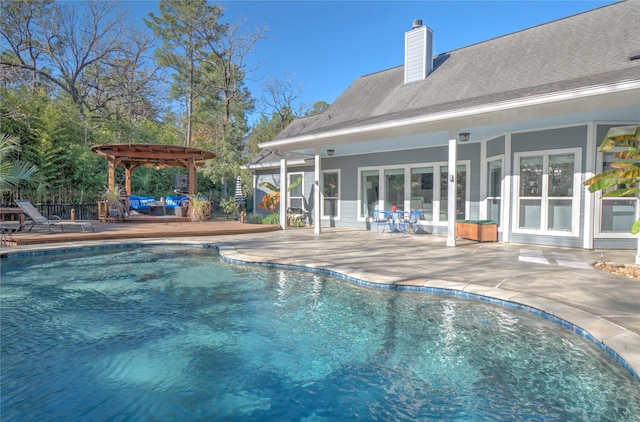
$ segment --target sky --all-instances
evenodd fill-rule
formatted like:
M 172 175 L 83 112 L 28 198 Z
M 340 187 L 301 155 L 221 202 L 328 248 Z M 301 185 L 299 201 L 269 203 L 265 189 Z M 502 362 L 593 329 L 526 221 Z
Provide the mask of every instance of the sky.
M 512 0 L 490 1 L 424 1 L 337 1 L 255 1 L 232 0 L 214 2 L 223 8 L 223 21 L 236 22 L 239 18 L 247 30 L 267 26 L 266 38 L 260 41 L 249 58 L 249 68 L 255 69 L 247 77 L 246 85 L 258 99 L 266 81 L 291 79 L 301 91 L 296 104 L 310 108 L 317 100 L 331 103 L 352 83 L 360 76 L 402 65 L 404 60 L 404 33 L 410 30 L 414 19 L 421 19 L 425 25 L 433 30 L 433 53 L 437 55 L 613 3 L 613 1 Z M 122 2 L 132 8 L 132 19 L 146 17 L 149 12 L 159 14 L 156 0 Z

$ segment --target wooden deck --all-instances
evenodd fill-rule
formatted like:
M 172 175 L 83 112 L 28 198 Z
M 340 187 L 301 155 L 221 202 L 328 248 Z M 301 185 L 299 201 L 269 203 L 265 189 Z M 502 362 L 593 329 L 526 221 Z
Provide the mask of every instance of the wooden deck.
M 103 240 L 117 239 L 158 238 L 196 236 L 210 236 L 264 232 L 280 230 L 279 225 L 243 224 L 236 220 L 214 219 L 204 222 L 192 222 L 177 218 L 165 218 L 156 220 L 138 219 L 130 219 L 126 222 L 106 222 L 91 221 L 95 231 L 83 233 L 81 227 L 65 226 L 62 232 L 59 226 L 52 228 L 52 233 L 47 233 L 46 228 L 36 226 L 31 232 L 22 231 L 9 234 L 2 234 L 2 247 L 67 242 Z

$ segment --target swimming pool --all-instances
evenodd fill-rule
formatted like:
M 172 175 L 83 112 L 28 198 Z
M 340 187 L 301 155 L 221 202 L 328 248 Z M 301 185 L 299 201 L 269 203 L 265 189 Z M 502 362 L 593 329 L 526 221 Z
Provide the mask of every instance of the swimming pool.
M 212 249 L 171 246 L 100 249 L 2 260 L 0 297 L 2 338 L 2 421 L 25 420 L 397 420 L 435 419 L 448 420 L 591 420 L 632 421 L 640 417 L 640 389 L 632 376 L 590 342 L 550 322 L 519 311 L 470 300 L 411 292 L 396 292 L 371 289 L 320 274 L 223 263 Z

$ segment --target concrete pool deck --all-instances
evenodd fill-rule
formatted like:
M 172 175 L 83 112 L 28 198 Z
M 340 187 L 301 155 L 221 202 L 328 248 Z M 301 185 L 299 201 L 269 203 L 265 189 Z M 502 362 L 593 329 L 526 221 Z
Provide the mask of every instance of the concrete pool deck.
M 564 320 L 584 330 L 624 360 L 628 368 L 640 382 L 640 281 L 593 269 L 592 264 L 602 259 L 602 251 L 607 262 L 634 263 L 636 251 L 587 250 L 514 244 L 482 243 L 460 240 L 456 248 L 446 247 L 445 237 L 434 235 L 381 235 L 361 229 L 327 228 L 318 236 L 310 229 L 292 229 L 259 233 L 225 232 L 215 233 L 202 229 L 199 236 L 185 231 L 186 236 L 157 232 L 155 236 L 142 236 L 137 238 L 109 240 L 105 238 L 74 241 L 2 248 L 2 254 L 64 247 L 68 248 L 115 243 L 204 243 L 217 245 L 225 259 L 250 263 L 267 263 L 295 267 L 305 267 L 341 275 L 368 283 L 395 286 L 408 286 L 447 290 L 494 299 L 498 302 L 518 303 Z

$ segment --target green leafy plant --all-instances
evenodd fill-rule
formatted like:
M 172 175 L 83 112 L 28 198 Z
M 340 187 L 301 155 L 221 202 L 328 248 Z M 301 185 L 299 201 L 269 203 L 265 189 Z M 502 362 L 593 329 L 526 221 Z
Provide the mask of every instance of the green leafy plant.
M 268 182 L 262 182 L 261 185 L 271 190 L 263 199 L 261 203 L 257 205 L 259 208 L 263 208 L 268 211 L 275 212 L 279 204 L 280 200 L 280 188 Z M 297 187 L 302 181 L 304 177 L 300 176 L 295 181 L 291 183 L 287 190 L 288 192 Z
M 226 199 L 222 199 L 220 202 L 220 206 L 222 209 L 224 213 L 232 215 L 234 217 L 238 217 L 240 212 L 240 208 L 238 204 L 236 204 L 235 199 L 235 197 L 230 197 Z
M 0 192 L 16 187 L 21 182 L 31 182 L 33 181 L 40 182 L 38 175 L 38 167 L 28 162 L 11 159 L 12 154 L 20 152 L 21 148 L 19 138 L 6 135 L 0 135 Z
M 613 127 L 607 133 L 599 149 L 600 152 L 607 152 L 616 147 L 625 148 L 615 152 L 613 156 L 622 161 L 611 163 L 612 169 L 596 175 L 585 181 L 583 185 L 588 186 L 590 192 L 596 192 L 611 189 L 603 193 L 601 197 L 622 197 L 632 195 L 638 195 L 640 191 L 638 184 L 640 180 L 640 125 L 630 125 L 632 126 Z M 631 226 L 631 233 L 636 234 L 640 232 L 640 218 Z
M 279 214 L 275 213 L 272 213 L 263 218 L 262 223 L 263 224 L 278 224 L 280 223 L 280 219 Z
M 245 223 L 252 224 L 262 224 L 263 222 L 263 216 L 256 214 L 250 213 L 252 214 L 248 214 L 245 220 Z

